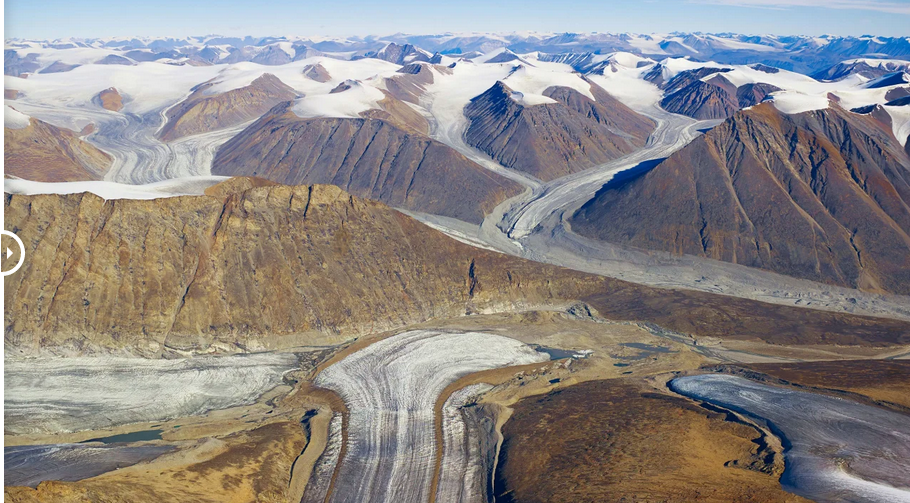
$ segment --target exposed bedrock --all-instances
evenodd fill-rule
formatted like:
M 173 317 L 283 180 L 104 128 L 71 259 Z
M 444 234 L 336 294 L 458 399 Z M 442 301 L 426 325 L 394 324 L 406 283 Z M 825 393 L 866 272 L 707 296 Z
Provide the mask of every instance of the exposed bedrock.
M 574 271 L 468 246 L 380 203 L 359 199 L 333 186 L 281 186 L 239 178 L 208 188 L 209 195 L 147 200 L 105 200 L 90 194 L 21 196 L 5 195 L 5 226 L 23 239 L 28 259 L 16 274 L 5 277 L 5 350 L 11 354 L 121 352 L 157 356 L 170 349 L 194 352 L 245 352 L 333 343 L 430 319 L 586 300 L 608 319 L 653 322 L 670 329 L 695 335 L 752 339 L 793 344 L 837 343 L 880 346 L 910 343 L 910 326 L 907 322 L 777 305 L 692 291 L 660 289 Z
M 528 173 L 546 182 L 606 162 L 642 148 L 654 126 L 653 121 L 636 113 L 621 103 L 595 84 L 591 83 L 590 88 L 595 101 L 572 88 L 554 86 L 546 89 L 543 95 L 555 102 L 531 105 L 525 105 L 513 99 L 514 91 L 501 81 L 471 101 L 463 111 L 469 121 L 464 140 L 470 145 L 482 151 L 504 166 Z
M 855 115 L 836 107 L 793 115 L 781 113 L 769 103 L 738 113 L 646 173 L 618 183 L 609 183 L 571 218 L 573 230 L 585 236 L 641 248 L 701 256 L 769 270 L 796 277 L 875 292 L 910 293 L 910 158 L 877 114 Z
M 448 146 L 420 134 L 411 133 L 388 120 L 341 118 L 302 119 L 284 107 L 277 107 L 220 148 L 213 162 L 212 174 L 236 176 L 258 176 L 289 185 L 320 183 L 332 184 L 361 197 L 368 197 L 396 207 L 452 217 L 478 224 L 500 201 L 521 192 L 521 187 L 516 183 L 481 167 Z M 378 119 L 389 119 L 390 112 L 375 110 Z M 407 105 L 395 101 L 410 111 Z

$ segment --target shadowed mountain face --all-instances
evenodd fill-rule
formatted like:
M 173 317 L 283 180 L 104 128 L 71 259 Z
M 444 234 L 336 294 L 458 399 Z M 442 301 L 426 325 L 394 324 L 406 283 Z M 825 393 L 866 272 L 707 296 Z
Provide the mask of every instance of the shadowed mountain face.
M 458 242 L 382 204 L 353 197 L 334 186 L 278 186 L 239 177 L 208 189 L 208 195 L 146 200 L 105 200 L 90 194 L 21 196 L 5 195 L 5 225 L 23 238 L 29 258 L 17 274 L 5 277 L 5 340 L 7 352 L 28 353 L 43 349 L 62 352 L 125 351 L 148 356 L 158 356 L 164 347 L 190 351 L 254 351 L 343 341 L 357 334 L 373 333 L 433 318 L 457 316 L 480 310 L 510 310 L 587 298 L 608 319 L 649 321 L 692 334 L 811 344 L 823 339 L 831 343 L 879 345 L 910 343 L 910 323 L 775 305 L 702 293 L 651 288 L 572 271 L 476 248 Z
M 20 129 L 5 128 L 4 167 L 5 174 L 29 180 L 49 182 L 100 180 L 111 165 L 112 160 L 108 155 L 89 143 L 84 141 L 74 132 L 65 128 L 61 128 L 37 119 L 31 118 L 27 127 Z
M 247 86 L 217 94 L 206 94 L 205 91 L 215 84 L 210 83 L 202 84 L 185 100 L 167 111 L 167 122 L 158 135 L 164 141 L 171 141 L 185 136 L 212 131 L 241 124 L 259 117 L 277 104 L 296 97 L 297 93 L 272 74 L 264 74 Z
M 864 59 L 859 59 L 841 62 L 828 68 L 809 75 L 817 80 L 828 81 L 834 81 L 841 80 L 851 75 L 859 75 L 868 79 L 878 79 L 891 73 L 896 72 L 907 71 L 910 67 L 910 62 L 888 61 L 880 61 Z
M 448 146 L 417 133 L 409 132 L 387 120 L 342 118 L 303 119 L 280 105 L 222 146 L 214 159 L 212 174 L 258 176 L 286 184 L 324 183 L 337 185 L 359 196 L 379 200 L 398 207 L 447 216 L 477 223 L 499 202 L 522 191 L 518 184 L 478 166 Z M 376 114 L 390 116 L 393 112 L 376 110 Z M 413 110 L 402 104 L 408 112 Z
M 511 97 L 515 92 L 502 82 L 497 82 L 493 87 L 473 99 L 463 110 L 470 123 L 464 135 L 467 143 L 485 152 L 502 165 L 528 173 L 542 180 L 547 181 L 601 164 L 631 152 L 643 146 L 654 126 L 651 120 L 637 114 L 594 84 L 590 86 L 596 102 L 572 88 L 554 86 L 545 90 L 543 94 L 557 102 L 525 106 Z
M 910 159 L 893 136 L 887 114 L 855 115 L 836 107 L 794 115 L 781 114 L 769 103 L 733 116 L 647 173 L 626 183 L 608 184 L 572 218 L 573 230 L 590 237 L 650 249 L 697 255 L 775 271 L 792 276 L 868 290 L 909 294 L 910 286 Z
M 661 107 L 670 112 L 689 116 L 700 120 L 715 119 L 723 119 L 731 116 L 739 109 L 756 105 L 772 92 L 779 91 L 778 87 L 764 83 L 752 83 L 737 87 L 720 73 L 705 81 L 699 79 L 719 70 L 715 69 L 700 69 L 687 72 L 683 72 L 669 81 L 666 87 L 668 93 L 660 102 Z

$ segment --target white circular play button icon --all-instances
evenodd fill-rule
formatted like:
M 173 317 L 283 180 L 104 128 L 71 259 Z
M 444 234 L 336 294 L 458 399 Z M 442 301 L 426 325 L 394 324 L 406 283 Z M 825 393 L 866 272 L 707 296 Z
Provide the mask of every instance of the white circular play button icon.
M 4 276 L 14 273 L 22 266 L 25 256 L 24 246 L 20 238 L 14 233 L 4 230 L 0 230 L 0 272 Z M 14 257 L 16 258 L 14 267 L 12 264 Z

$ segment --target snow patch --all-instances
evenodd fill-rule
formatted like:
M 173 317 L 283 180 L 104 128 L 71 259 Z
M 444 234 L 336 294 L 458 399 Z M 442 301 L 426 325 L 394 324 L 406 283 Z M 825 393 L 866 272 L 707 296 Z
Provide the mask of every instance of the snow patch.
M 30 117 L 7 105 L 5 105 L 4 114 L 4 124 L 5 128 L 14 129 L 24 129 L 30 125 Z
M 186 195 L 202 195 L 205 189 L 230 178 L 222 176 L 192 176 L 194 177 L 177 178 L 141 185 L 135 185 L 104 181 L 58 182 L 54 183 L 42 182 L 20 179 L 4 179 L 4 191 L 13 194 L 33 195 L 40 194 L 61 194 L 92 193 L 106 200 L 127 199 L 153 199 Z
M 346 81 L 345 84 L 352 86 L 344 91 L 331 94 L 312 96 L 307 96 L 296 101 L 292 108 L 293 113 L 303 118 L 324 117 L 353 118 L 359 118 L 361 113 L 373 109 L 380 108 L 378 102 L 385 98 L 384 93 L 375 87 L 356 81 Z
M 885 106 L 883 107 L 891 117 L 892 121 L 892 126 L 894 135 L 898 139 L 902 146 L 906 146 L 910 132 L 910 106 Z
M 829 100 L 827 95 L 808 95 L 797 92 L 785 92 L 776 92 L 771 95 L 773 105 L 780 111 L 787 114 L 796 114 L 814 110 L 825 109 L 829 107 Z

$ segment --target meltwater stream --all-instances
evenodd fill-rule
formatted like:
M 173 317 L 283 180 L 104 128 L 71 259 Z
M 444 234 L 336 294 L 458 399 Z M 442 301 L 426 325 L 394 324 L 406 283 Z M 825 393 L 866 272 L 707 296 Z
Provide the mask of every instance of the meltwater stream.
M 836 502 L 876 502 L 887 503 L 910 502 L 910 416 L 896 412 L 839 398 L 760 384 L 743 378 L 728 375 L 710 374 L 676 378 L 669 384 L 673 391 L 745 414 L 767 424 L 784 442 L 786 467 L 780 483 L 789 491 L 821 503 Z

